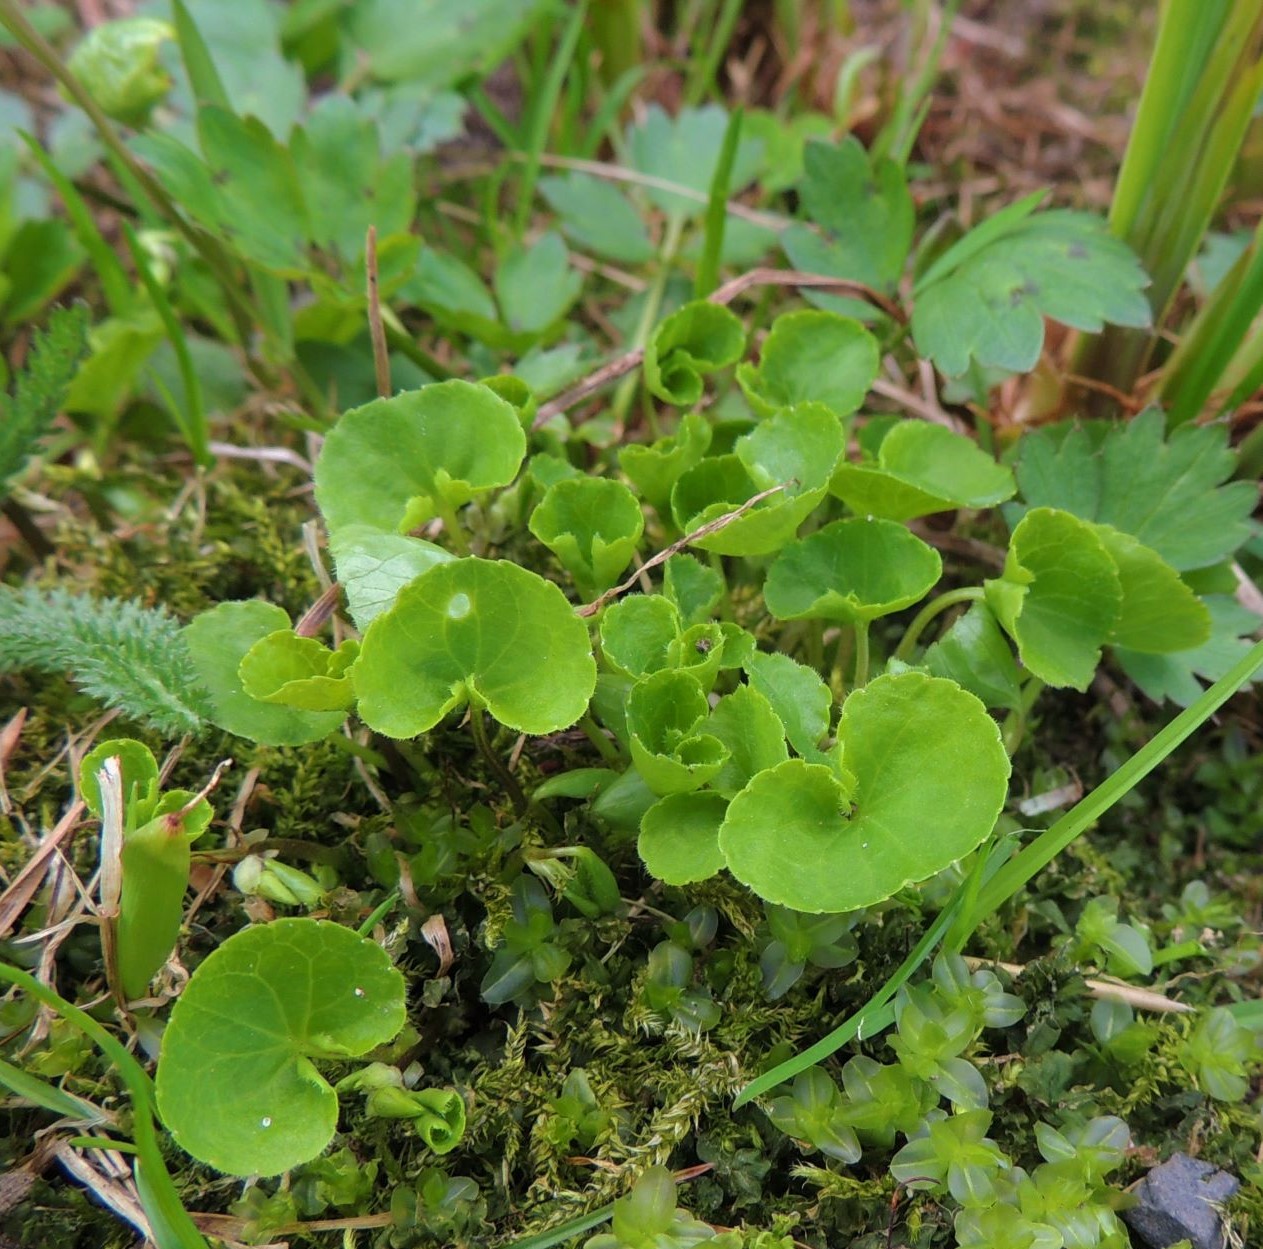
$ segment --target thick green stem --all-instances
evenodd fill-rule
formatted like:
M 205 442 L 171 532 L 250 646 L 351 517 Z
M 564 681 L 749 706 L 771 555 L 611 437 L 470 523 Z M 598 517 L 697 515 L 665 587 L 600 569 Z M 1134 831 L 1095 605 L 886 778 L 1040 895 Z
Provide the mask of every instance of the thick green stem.
M 483 710 L 471 703 L 469 707 L 471 732 L 477 747 L 486 762 L 503 786 L 511 801 L 516 815 L 520 818 L 525 815 L 530 804 L 516 779 L 494 750 L 488 736 Z
M 855 646 L 854 688 L 861 688 L 867 683 L 870 663 L 869 640 L 869 622 L 865 620 L 856 623 L 854 628 Z
M 958 603 L 981 600 L 985 592 L 979 587 L 965 587 L 947 592 L 930 601 L 917 615 L 910 624 L 894 653 L 894 658 L 904 662 L 908 662 L 922 633 L 930 622 L 945 610 Z
M 578 726 L 596 749 L 604 761 L 621 768 L 625 761 L 623 754 L 618 748 L 600 728 L 590 714 L 582 717 L 579 722 Z

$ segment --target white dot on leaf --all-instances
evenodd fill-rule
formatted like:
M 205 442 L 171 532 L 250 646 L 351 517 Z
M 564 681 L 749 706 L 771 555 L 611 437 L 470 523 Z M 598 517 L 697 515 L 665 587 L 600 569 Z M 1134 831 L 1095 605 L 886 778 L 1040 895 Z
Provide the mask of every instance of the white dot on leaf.
M 355 996 L 361 998 L 365 997 L 365 991 L 360 987 L 355 987 L 354 992 Z
M 261 1121 L 261 1127 L 266 1128 L 270 1127 L 273 1121 L 270 1116 L 264 1116 Z

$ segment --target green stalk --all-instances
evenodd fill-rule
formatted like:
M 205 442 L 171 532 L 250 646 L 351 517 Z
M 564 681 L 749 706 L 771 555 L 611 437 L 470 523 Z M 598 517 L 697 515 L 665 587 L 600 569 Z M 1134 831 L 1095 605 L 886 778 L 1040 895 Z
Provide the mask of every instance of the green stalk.
M 870 663 L 869 638 L 870 622 L 866 620 L 858 621 L 854 627 L 855 649 L 855 662 L 853 688 L 858 689 L 866 685 L 868 679 Z
M 642 0 L 592 0 L 589 22 L 590 34 L 600 56 L 599 73 L 606 84 L 611 85 L 632 71 L 640 68 L 644 58 L 641 31 Z
M 963 602 L 982 600 L 985 592 L 979 587 L 964 587 L 941 594 L 924 606 L 909 625 L 895 651 L 893 657 L 903 662 L 909 662 L 918 640 L 930 622 L 937 616 L 954 605 Z
M 694 285 L 694 299 L 704 299 L 718 286 L 719 269 L 727 219 L 727 206 L 732 170 L 739 144 L 744 111 L 738 107 L 729 118 L 719 156 L 711 182 L 705 219 L 703 245 Z
M 695 106 L 701 103 L 709 90 L 719 94 L 716 76 L 724 52 L 730 44 L 733 32 L 742 9 L 742 0 L 724 0 L 702 57 L 690 57 L 691 66 L 684 93 L 685 106 Z
M 470 726 L 472 735 L 479 751 L 503 787 L 513 806 L 516 815 L 519 819 L 525 815 L 530 804 L 516 779 L 495 751 L 490 741 L 482 708 L 471 702 L 469 706 Z

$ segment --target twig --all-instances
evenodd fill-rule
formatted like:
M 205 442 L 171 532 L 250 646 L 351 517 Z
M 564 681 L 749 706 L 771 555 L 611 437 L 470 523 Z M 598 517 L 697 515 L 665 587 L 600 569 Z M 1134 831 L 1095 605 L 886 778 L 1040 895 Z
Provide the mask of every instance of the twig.
M 782 483 L 755 494 L 733 511 L 720 516 L 689 533 L 648 560 L 622 583 L 605 592 L 591 603 L 577 608 L 576 612 L 580 617 L 589 618 L 601 610 L 606 603 L 634 587 L 649 570 L 663 563 L 686 546 L 723 529 L 762 501 L 786 489 L 790 483 Z
M 1086 977 L 1084 982 L 1093 998 L 1121 1001 L 1141 1010 L 1169 1013 L 1191 1013 L 1197 1010 L 1194 1006 L 1168 998 L 1155 991 L 1114 981 Z M 1027 969 L 1024 965 L 966 956 L 964 961 L 972 968 L 998 967 L 1014 977 L 1022 975 Z
M 366 237 L 365 256 L 367 291 L 367 310 L 374 362 L 377 392 L 379 397 L 386 398 L 392 393 L 389 361 L 385 331 L 380 305 L 377 248 L 377 234 L 375 225 L 369 225 Z
M 294 627 L 294 632 L 301 637 L 315 637 L 336 608 L 342 589 L 341 584 L 335 581 L 329 585 L 305 612 Z
M 82 800 L 76 800 L 51 832 L 46 835 L 36 850 L 0 898 L 0 938 L 6 937 L 39 888 L 42 881 L 47 861 L 75 828 L 86 807 Z

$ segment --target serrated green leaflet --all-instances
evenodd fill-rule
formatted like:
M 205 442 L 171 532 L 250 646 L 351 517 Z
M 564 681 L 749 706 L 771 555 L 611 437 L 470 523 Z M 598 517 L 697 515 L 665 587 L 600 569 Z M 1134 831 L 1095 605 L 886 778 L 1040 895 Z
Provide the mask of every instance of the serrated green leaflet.
M 785 761 L 788 756 L 785 738 L 785 728 L 769 700 L 750 685 L 743 685 L 718 700 L 707 722 L 707 731 L 721 742 L 729 752 L 729 757 L 710 784 L 716 792 L 730 799 L 756 775 Z
M 156 1078 L 157 1106 L 163 1121 L 181 1148 L 217 1170 L 236 1175 L 276 1175 L 318 1155 L 331 1140 L 337 1120 L 337 1097 L 311 1060 L 356 1057 L 393 1038 L 405 1022 L 404 981 L 380 947 L 338 924 L 304 919 L 287 919 L 244 929 L 228 939 L 197 968 L 175 1006 L 163 1038 Z
M 761 351 L 759 364 L 742 363 L 735 376 L 755 412 L 767 417 L 780 409 L 807 402 L 821 403 L 838 417 L 847 417 L 859 407 L 878 372 L 879 356 L 877 341 L 858 321 L 830 312 L 810 310 L 783 314 L 776 319 Z
M 707 458 L 680 477 L 673 490 L 671 506 L 678 527 L 689 532 L 733 511 L 761 491 L 783 484 L 785 488 L 714 533 L 695 540 L 695 546 L 724 555 L 759 554 L 774 551 L 792 538 L 799 525 L 824 497 L 833 470 L 845 447 L 842 426 L 835 416 L 821 404 L 807 403 L 777 413 L 737 440 L 734 454 Z
M 784 547 L 771 566 L 763 591 L 767 608 L 777 619 L 825 619 L 854 625 L 903 609 L 921 599 L 939 579 L 943 567 L 936 551 L 901 525 L 891 521 L 854 518 L 838 521 Z
M 704 689 L 694 676 L 678 670 L 665 670 L 650 675 L 633 686 L 627 701 L 627 723 L 633 760 L 640 775 L 655 793 L 664 795 L 695 790 L 716 776 L 729 757 L 728 749 L 708 731 L 707 720 L 710 709 Z
M 828 730 L 832 696 L 827 686 L 816 672 L 786 655 L 779 653 L 754 652 L 744 663 L 752 687 L 766 698 L 782 723 L 789 741 L 799 755 L 814 760 L 820 756 L 819 744 Z
M 1123 597 L 1116 564 L 1092 526 L 1065 512 L 1040 507 L 1027 513 L 1011 537 L 1003 578 L 985 582 L 986 602 L 1015 642 L 1025 668 L 1050 685 L 1086 689 L 1100 660 L 1101 649 L 1110 639 L 1120 615 Z
M 593 693 L 596 672 L 586 628 L 555 585 L 511 563 L 469 558 L 436 565 L 401 591 L 393 606 L 370 624 L 352 675 L 362 720 L 377 731 L 396 738 L 412 737 L 433 727 L 448 712 L 468 702 L 484 708 L 498 721 L 521 732 L 542 734 L 568 727 L 582 716 Z
M 696 404 L 702 396 L 704 375 L 735 363 L 740 358 L 745 346 L 745 330 L 739 318 L 727 308 L 704 300 L 698 300 L 686 304 L 660 324 L 646 344 L 644 362 L 645 383 L 651 394 L 682 408 Z
M 240 664 L 255 643 L 276 631 L 290 629 L 290 621 L 283 608 L 257 600 L 243 602 L 222 603 L 193 619 L 183 631 L 197 676 L 210 695 L 212 706 L 210 719 L 222 729 L 265 745 L 297 745 L 317 740 L 336 730 L 345 717 L 341 711 L 309 711 L 266 703 L 247 694 L 238 675 Z
M 953 680 L 982 700 L 989 707 L 1018 708 L 1021 701 L 1020 674 L 1009 645 L 989 608 L 983 602 L 975 602 L 965 614 L 958 618 L 941 638 L 926 650 L 922 662 L 932 675 Z
M 265 636 L 255 643 L 240 662 L 238 673 L 244 693 L 260 701 L 312 711 L 341 711 L 351 707 L 355 697 L 347 670 L 358 654 L 358 643 L 348 639 L 335 653 L 315 638 L 298 636 L 292 629 L 282 629 Z
M 503 258 L 495 274 L 494 287 L 503 321 L 520 349 L 555 328 L 578 297 L 582 283 L 579 273 L 571 267 L 564 243 L 559 235 L 549 231 L 531 245 L 514 248 Z
M 455 558 L 451 553 L 427 541 L 399 534 L 386 533 L 365 525 L 348 525 L 330 536 L 330 545 L 339 581 L 346 595 L 349 612 L 358 629 L 365 630 L 376 617 L 391 606 L 401 589 L 432 566 Z
M 850 911 L 886 899 L 907 884 L 927 878 L 976 848 L 991 832 L 1005 798 L 1010 767 L 997 728 L 980 701 L 951 682 L 911 672 L 879 677 L 847 698 L 838 728 L 846 779 L 822 765 L 794 759 L 759 774 L 731 802 L 720 833 L 720 846 L 732 874 L 766 900 L 812 913 Z
M 1026 505 L 1062 508 L 1085 520 L 1103 522 L 1141 541 L 1179 572 L 1219 563 L 1249 538 L 1249 517 L 1257 501 L 1257 489 L 1248 481 L 1227 482 L 1236 465 L 1223 427 L 1184 425 L 1165 439 L 1163 414 L 1152 408 L 1125 423 L 1096 422 L 1057 426 L 1032 432 L 1021 440 L 1015 472 Z
M 373 402 L 345 413 L 327 436 L 315 469 L 316 499 L 332 533 L 357 523 L 393 533 L 404 533 L 436 515 L 459 508 L 483 492 L 512 483 L 526 454 L 525 436 L 514 407 L 485 387 L 455 379 Z
M 562 229 L 580 246 L 617 262 L 635 264 L 650 260 L 655 253 L 640 215 L 624 194 L 614 186 L 590 175 L 576 173 L 561 177 L 540 178 L 538 189 L 550 205 L 560 214 Z
M 645 498 L 665 520 L 670 520 L 670 500 L 672 488 L 682 474 L 700 462 L 711 442 L 712 432 L 709 422 L 701 414 L 689 412 L 683 415 L 675 433 L 660 439 L 649 445 L 629 444 L 618 453 L 620 467 Z
M 1057 210 L 1000 223 L 1000 214 L 979 228 L 988 234 L 980 244 L 967 235 L 922 278 L 917 287 L 911 327 L 918 351 L 929 358 L 949 377 L 964 374 L 972 363 L 1022 373 L 1035 366 L 1044 342 L 1044 315 L 1080 330 L 1098 331 L 1107 323 L 1140 327 L 1150 324 L 1150 308 L 1143 289 L 1149 282 L 1129 248 L 1110 234 L 1105 222 L 1084 213 Z
M 642 817 L 637 845 L 640 856 L 651 875 L 669 885 L 681 885 L 710 878 L 725 865 L 718 843 L 718 834 L 728 803 L 720 794 L 708 792 L 673 793 L 655 803 Z
M 878 447 L 876 461 L 839 464 L 829 487 L 855 514 L 905 520 L 962 507 L 991 507 L 1011 497 L 1016 489 L 1012 471 L 996 462 L 969 439 L 940 426 L 912 420 L 899 422 L 885 432 Z
M 574 477 L 552 484 L 530 517 L 529 530 L 554 553 L 573 578 L 583 598 L 592 599 L 613 585 L 630 561 L 643 532 L 644 518 L 635 496 L 623 484 L 606 478 Z

